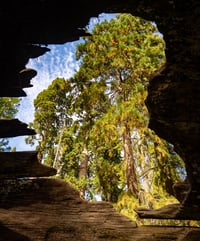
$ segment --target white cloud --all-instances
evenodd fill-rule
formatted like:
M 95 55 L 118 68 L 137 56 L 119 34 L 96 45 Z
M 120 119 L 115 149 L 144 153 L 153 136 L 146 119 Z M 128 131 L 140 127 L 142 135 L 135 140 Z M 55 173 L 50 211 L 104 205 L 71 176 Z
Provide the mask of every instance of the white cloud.
M 70 78 L 74 74 L 76 69 L 78 68 L 78 64 L 75 60 L 75 47 L 76 43 L 68 43 L 64 45 L 54 45 L 48 46 L 51 50 L 51 51 L 40 57 L 36 59 L 31 59 L 26 67 L 35 69 L 37 72 L 37 76 L 31 80 L 33 87 L 24 89 L 27 94 L 27 96 L 22 99 L 18 114 L 17 113 L 17 118 L 26 123 L 33 121 L 34 112 L 34 108 L 33 101 L 37 97 L 38 93 L 47 88 L 55 78 L 60 77 L 65 79 Z
M 67 79 L 71 77 L 75 72 L 78 68 L 78 62 L 75 61 L 75 50 L 77 42 L 73 42 L 71 43 L 67 43 L 63 45 L 52 45 L 48 46 L 51 50 L 51 51 L 40 57 L 36 59 L 31 59 L 26 67 L 34 69 L 37 71 L 37 76 L 30 81 L 33 87 L 24 89 L 27 95 L 28 96 L 22 98 L 20 105 L 19 110 L 16 117 L 21 121 L 28 124 L 33 121 L 34 117 L 34 103 L 33 105 L 34 100 L 40 92 L 48 87 L 55 78 L 59 77 Z M 9 143 L 11 147 L 16 147 L 17 151 L 24 150 L 29 150 L 34 148 L 26 145 L 24 140 L 25 138 L 24 136 L 20 137 L 11 138 Z

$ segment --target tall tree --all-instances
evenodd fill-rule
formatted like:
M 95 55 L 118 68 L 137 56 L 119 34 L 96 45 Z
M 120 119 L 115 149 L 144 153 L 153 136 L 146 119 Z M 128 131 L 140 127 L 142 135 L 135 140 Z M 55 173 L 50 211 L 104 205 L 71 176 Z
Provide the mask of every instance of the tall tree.
M 164 48 L 165 44 L 157 29 L 155 24 L 128 14 L 120 14 L 117 18 L 110 21 L 104 21 L 94 27 L 90 36 L 86 37 L 82 43 L 77 46 L 77 60 L 80 60 L 80 68 L 73 78 L 66 80 L 58 78 L 45 90 L 38 96 L 34 103 L 36 108 L 34 127 L 39 134 L 39 148 L 46 162 L 54 166 L 56 162 L 61 164 L 60 175 L 79 189 L 82 196 L 87 196 L 91 199 L 98 193 L 103 200 L 114 202 L 118 200 L 120 194 L 125 190 L 135 197 L 140 199 L 141 188 L 152 192 L 152 187 L 159 184 L 155 173 L 160 175 L 163 187 L 168 179 L 178 179 L 177 169 L 180 165 L 180 161 L 173 152 L 169 153 L 169 145 L 157 137 L 153 132 L 148 129 L 148 112 L 144 103 L 147 93 L 148 81 L 152 74 L 164 64 L 165 60 Z
M 34 101 L 35 112 L 34 117 L 34 123 L 29 124 L 35 129 L 39 136 L 35 136 L 29 137 L 26 140 L 27 143 L 32 144 L 37 140 L 39 144 L 37 148 L 41 156 L 41 160 L 45 158 L 46 163 L 50 165 L 58 168 L 59 163 L 61 162 L 62 152 L 63 151 L 62 140 L 64 133 L 65 128 L 70 125 L 71 121 L 71 116 L 69 116 L 71 105 L 71 96 L 65 96 L 71 87 L 70 83 L 66 81 L 62 78 L 56 78 L 52 83 L 47 89 L 42 91 L 37 97 Z M 68 109 L 68 112 L 65 110 Z
M 132 144 L 132 130 L 134 126 L 142 126 L 146 125 L 145 121 L 144 106 L 144 99 L 146 95 L 146 90 L 147 81 L 154 71 L 160 67 L 165 62 L 164 51 L 164 42 L 158 34 L 158 31 L 155 25 L 143 19 L 135 17 L 129 14 L 120 14 L 117 18 L 110 21 L 105 21 L 95 26 L 90 37 L 87 37 L 84 42 L 77 47 L 77 59 L 81 59 L 81 66 L 76 76 L 76 78 L 86 89 L 88 85 L 92 86 L 96 83 L 101 83 L 102 89 L 109 99 L 110 104 L 116 107 L 115 112 L 116 124 L 120 129 L 123 146 L 124 160 L 126 164 L 126 177 L 128 190 L 137 197 L 139 190 L 135 164 L 135 159 Z

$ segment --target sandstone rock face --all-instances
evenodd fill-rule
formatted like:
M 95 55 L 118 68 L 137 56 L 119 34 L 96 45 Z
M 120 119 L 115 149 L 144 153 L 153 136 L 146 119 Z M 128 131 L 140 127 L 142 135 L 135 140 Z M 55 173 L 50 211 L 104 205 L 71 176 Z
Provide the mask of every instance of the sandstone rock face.
M 31 240 L 103 240 L 114 238 L 120 240 L 125 235 L 131 235 L 133 229 L 136 228 L 136 224 L 127 218 L 116 212 L 110 204 L 102 202 L 98 203 L 90 203 L 79 198 L 79 193 L 63 181 L 56 179 L 49 179 L 39 178 L 41 179 L 20 180 L 17 186 L 18 188 L 14 188 L 15 192 L 12 190 L 7 190 L 7 197 L 6 194 L 6 190 L 4 190 L 4 201 L 0 205 L 0 211 L 1 223 L 3 223 L 6 228 L 4 232 L 5 234 L 10 229 L 23 235 Z
M 38 73 L 34 70 L 25 68 L 29 58 L 36 58 L 50 50 L 44 45 L 53 44 L 60 44 L 78 39 L 85 34 L 83 30 L 88 23 L 90 17 L 94 17 L 103 12 L 128 12 L 151 21 L 155 21 L 166 42 L 166 54 L 167 62 L 165 68 L 150 81 L 148 98 L 146 102 L 150 113 L 150 128 L 154 129 L 159 135 L 172 143 L 185 161 L 189 186 L 179 206 L 165 207 L 160 210 L 138 210 L 138 214 L 142 217 L 155 218 L 187 218 L 200 219 L 200 153 L 199 149 L 200 123 L 200 100 L 199 96 L 200 86 L 199 78 L 200 74 L 199 64 L 200 60 L 200 37 L 199 33 L 200 25 L 200 2 L 195 0 L 184 1 L 180 0 L 143 0 L 112 0 L 92 2 L 88 0 L 79 0 L 67 2 L 63 0 L 52 1 L 54 0 L 7 1 L 3 0 L 0 9 L 1 36 L 0 41 L 0 71 L 1 75 L 0 90 L 0 96 L 9 96 L 13 97 L 26 96 L 24 89 L 32 86 L 31 79 Z M 4 152 L 0 158 L 2 169 L 0 173 L 0 240 L 16 241 L 31 240 L 106 240 L 146 240 L 162 240 L 195 241 L 200 239 L 199 229 L 179 227 L 142 227 L 136 228 L 135 224 L 115 212 L 111 206 L 106 203 L 89 203 L 80 199 L 75 191 L 66 184 L 55 179 L 43 178 L 34 178 L 54 175 L 55 171 L 39 164 L 37 158 L 30 159 L 24 158 L 25 154 L 17 153 L 15 158 L 21 162 L 22 166 L 12 164 L 12 157 L 6 157 Z M 17 120 L 0 120 L 0 138 L 22 135 L 31 135 L 35 134 L 34 130 L 30 130 L 27 125 Z M 10 164 L 12 172 L 7 172 Z
M 146 240 L 144 241 L 179 240 L 196 241 L 200 234 L 200 229 L 189 227 L 169 227 L 149 226 L 137 227 L 134 222 L 116 212 L 113 208 L 111 204 L 104 202 L 91 203 L 81 199 L 78 192 L 63 181 L 56 179 L 38 178 L 40 179 L 22 180 L 17 186 L 13 194 L 13 190 L 4 190 L 4 201 L 0 205 L 0 217 L 1 221 L 0 228 L 1 233 L 0 237 L 0 241 L 6 241 L 4 240 L 15 241 L 19 240 L 23 241 L 75 241 L 79 240 L 84 241 L 139 241 Z
M 10 179 L 17 178 L 34 177 L 38 177 L 51 176 L 56 175 L 57 171 L 53 168 L 43 165 L 38 161 L 38 152 L 36 151 L 26 151 L 24 152 L 0 152 L 0 159 L 3 163 L 1 164 L 0 175 L 0 179 Z
M 200 4 L 194 1 L 174 1 L 171 7 L 170 15 L 167 16 L 158 23 L 166 41 L 166 53 L 167 61 L 166 66 L 162 73 L 154 78 L 150 81 L 148 98 L 146 102 L 151 116 L 149 126 L 157 132 L 157 134 L 174 144 L 176 150 L 184 160 L 186 166 L 187 178 L 191 186 L 187 196 L 182 203 L 184 207 L 197 209 L 199 216 L 200 170 L 200 152 L 198 147 L 200 142 L 200 100 L 199 96 L 200 90 L 199 81 L 200 71 L 199 67 L 200 53 L 199 35 L 198 30 L 200 26 Z

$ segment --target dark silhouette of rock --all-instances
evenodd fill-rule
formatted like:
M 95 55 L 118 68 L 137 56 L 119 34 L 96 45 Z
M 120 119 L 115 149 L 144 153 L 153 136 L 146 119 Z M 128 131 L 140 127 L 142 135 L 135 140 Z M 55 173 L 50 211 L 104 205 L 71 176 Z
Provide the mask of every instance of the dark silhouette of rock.
M 52 176 L 56 175 L 56 169 L 46 166 L 40 163 L 38 159 L 38 152 L 36 151 L 24 151 L 20 152 L 0 152 L 0 161 L 1 165 L 0 174 L 0 179 L 12 179 L 16 178 L 33 177 L 39 177 Z
M 37 133 L 32 129 L 28 128 L 28 124 L 22 122 L 17 119 L 0 119 L 0 138 L 14 137 L 19 136 L 31 135 L 35 135 Z
M 27 237 L 16 232 L 11 229 L 8 228 L 3 225 L 0 224 L 0 241 L 28 241 L 32 240 Z

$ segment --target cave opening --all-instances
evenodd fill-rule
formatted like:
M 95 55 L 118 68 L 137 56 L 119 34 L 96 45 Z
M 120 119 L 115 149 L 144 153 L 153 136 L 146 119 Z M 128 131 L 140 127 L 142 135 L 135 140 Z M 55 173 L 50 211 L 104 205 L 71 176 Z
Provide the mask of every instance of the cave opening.
M 67 183 L 56 178 L 44 178 L 55 175 L 55 169 L 45 167 L 38 163 L 37 152 L 24 152 L 28 145 L 24 149 L 24 144 L 17 149 L 23 152 L 0 152 L 1 166 L 1 210 L 2 223 L 0 228 L 4 237 L 19 236 L 26 239 L 44 239 L 44 237 L 50 239 L 77 238 L 89 237 L 86 239 L 98 238 L 130 240 L 135 239 L 151 239 L 153 234 L 155 239 L 184 240 L 199 238 L 199 230 L 190 226 L 199 227 L 199 223 L 192 220 L 199 220 L 199 198 L 200 194 L 199 161 L 199 79 L 199 4 L 195 1 L 137 1 L 101 1 L 93 4 L 89 1 L 83 1 L 69 2 L 67 10 L 63 1 L 55 2 L 47 0 L 43 1 L 35 1 L 3 2 L 1 7 L 2 31 L 0 47 L 1 51 L 1 82 L 0 95 L 17 95 L 24 96 L 25 91 L 29 97 L 29 87 L 23 92 L 23 87 L 27 88 L 30 83 L 21 81 L 22 76 L 29 72 L 24 71 L 24 61 L 30 57 L 28 48 L 33 44 L 43 47 L 49 46 L 53 43 L 57 43 L 56 47 L 63 43 L 76 39 L 83 33 L 85 24 L 89 16 L 95 16 L 104 9 L 108 8 L 119 11 L 132 12 L 134 16 L 142 16 L 150 21 L 155 20 L 164 36 L 167 47 L 165 53 L 167 57 L 167 66 L 154 77 L 149 86 L 146 102 L 150 115 L 149 127 L 166 140 L 171 153 L 176 154 L 175 149 L 184 160 L 184 167 L 180 169 L 181 179 L 185 180 L 187 168 L 187 180 L 178 184 L 172 189 L 178 192 L 177 199 L 181 202 L 170 205 L 162 199 L 158 191 L 153 193 L 153 198 L 157 200 L 160 205 L 168 205 L 161 208 L 154 201 L 146 203 L 143 208 L 137 210 L 139 206 L 130 196 L 121 194 L 118 205 L 114 207 L 123 215 L 128 216 L 128 210 L 136 211 L 142 224 L 152 224 L 152 226 L 139 228 L 134 232 L 137 225 L 129 225 L 128 219 L 120 218 L 116 220 L 117 214 L 110 211 L 106 203 L 102 202 L 89 205 L 81 199 L 74 189 L 69 187 Z M 25 125 L 15 120 L 4 120 L 0 119 L 0 130 L 1 136 L 11 136 L 25 134 L 30 135 L 33 131 L 27 130 Z M 119 175 L 115 175 L 106 182 L 102 173 L 103 167 L 109 178 L 111 168 L 104 162 L 99 162 L 104 165 L 96 165 L 101 176 L 101 181 L 107 189 L 100 188 L 100 196 L 104 195 L 104 200 L 114 200 L 117 195 L 110 195 L 110 185 L 118 179 Z M 114 153 L 110 140 L 110 146 L 104 152 L 103 158 L 114 161 L 118 159 L 117 147 Z M 149 200 L 144 191 L 148 183 L 142 182 L 139 199 L 141 204 L 144 199 Z M 136 171 L 140 172 L 139 179 L 146 179 L 151 176 L 145 165 L 143 173 L 139 167 Z M 167 173 L 170 164 L 178 164 L 175 162 L 169 162 L 162 166 L 161 160 L 162 172 Z M 85 149 L 78 157 L 92 157 L 91 153 Z M 132 136 L 132 141 L 137 144 L 138 133 L 135 131 Z M 16 144 L 23 143 L 22 136 L 18 139 L 12 138 Z M 123 167 L 116 169 L 115 173 L 125 173 Z M 152 144 L 150 150 L 159 148 L 159 144 Z M 59 138 L 55 137 L 55 148 L 59 146 Z M 168 191 L 171 192 L 172 183 L 167 181 Z M 71 56 L 69 53 L 68 64 L 76 68 L 70 60 Z M 20 221 L 16 227 L 16 210 Z M 160 175 L 157 174 L 157 185 L 159 188 Z M 45 78 L 39 83 L 42 91 L 42 82 L 48 75 L 41 75 Z M 29 122 L 25 115 L 19 119 Z M 95 129 L 97 134 L 105 125 Z M 42 56 L 37 59 L 39 65 L 41 59 L 46 56 Z M 65 165 L 65 172 L 69 171 L 69 166 Z M 68 27 L 63 29 L 65 19 Z M 90 228 L 85 235 L 85 226 Z M 59 157 L 59 151 L 55 151 L 56 156 Z M 77 25 L 83 26 L 77 31 Z M 98 219 L 94 219 L 94 215 L 98 214 Z M 162 159 L 166 154 L 161 152 Z M 166 224 L 174 227 L 163 227 Z M 20 86 L 16 85 L 20 78 Z M 144 153 L 138 149 L 138 154 Z M 75 172 L 76 177 L 81 172 Z M 81 187 L 82 194 L 85 189 Z M 152 171 L 157 166 L 152 166 Z M 121 158 L 125 154 L 121 152 Z M 119 190 L 120 184 L 115 191 Z M 121 177 L 121 182 L 125 181 Z M 71 234 L 73 229 L 73 238 Z
M 75 61 L 75 56 L 74 54 L 76 45 L 81 42 L 73 42 L 60 45 L 51 45 L 47 46 L 52 50 L 43 56 L 29 62 L 28 67 L 36 69 L 38 73 L 37 77 L 33 81 L 33 87 L 27 91 L 28 97 L 31 95 L 36 97 L 36 90 L 38 85 L 40 91 L 41 91 L 49 86 L 53 79 L 58 78 L 70 78 L 79 69 L 79 65 Z M 143 154 L 142 158 L 146 160 L 145 164 L 140 165 L 140 167 L 136 167 L 138 173 L 138 177 L 141 181 L 140 186 L 141 184 L 142 196 L 140 199 L 144 199 L 144 191 L 147 187 L 149 190 L 152 186 L 152 182 L 146 179 L 149 176 L 153 176 L 152 172 L 148 172 L 149 169 L 151 171 L 157 168 L 154 166 L 148 166 L 149 154 L 144 152 L 144 149 L 142 152 L 138 146 L 136 150 L 139 160 L 139 156 Z M 179 174 L 182 179 L 186 178 L 185 177 L 185 168 L 182 162 L 181 166 L 175 166 L 177 165 L 176 161 L 180 158 L 174 150 L 173 144 L 167 143 L 169 153 L 174 157 L 176 156 L 177 160 L 166 163 L 166 168 L 163 164 L 161 169 L 169 175 L 170 165 L 174 165 Z M 91 31 L 95 23 L 100 23 L 105 19 L 113 19 L 114 15 L 104 14 L 99 16 L 99 18 L 91 18 L 90 24 L 88 25 L 88 29 Z M 137 139 L 140 135 L 135 129 L 132 133 L 131 138 L 134 143 L 135 147 L 141 140 Z M 155 148 L 159 149 L 159 141 L 155 143 L 151 140 L 145 140 L 148 142 L 149 146 L 142 149 Z M 165 184 L 171 194 L 173 194 L 172 185 L 173 184 L 170 180 L 166 179 Z M 162 164 L 162 159 L 164 154 L 161 151 L 160 156 L 160 161 Z M 48 82 L 45 81 L 45 86 L 42 88 L 41 83 L 48 79 Z M 158 37 L 163 37 L 161 33 L 157 32 Z M 22 121 L 29 122 L 33 120 L 25 119 Z M 147 207 L 152 207 L 150 201 L 147 205 Z M 124 157 L 124 151 L 122 151 L 120 156 Z M 28 101 L 26 96 L 25 101 L 26 107 Z M 104 197 L 106 200 L 110 198 L 108 193 L 108 196 Z M 31 117 L 31 115 L 27 115 L 27 111 L 25 117 Z M 69 68 L 65 68 L 66 62 Z M 160 185 L 158 179 L 157 181 L 157 185 Z M 152 159 L 156 160 L 156 155 Z M 22 108 L 22 113 L 26 113 L 25 112 Z M 156 24 L 154 23 L 151 25 L 156 26 Z M 56 70 L 55 67 L 60 67 Z M 29 110 L 33 107 L 28 107 Z M 26 149 L 23 145 L 23 150 Z M 55 147 L 59 145 L 58 142 Z M 85 193 L 89 196 L 88 192 Z M 164 175 L 162 173 L 158 175 Z M 65 53 L 67 55 L 64 57 Z M 34 91 L 34 86 L 36 88 Z M 32 88 L 33 92 L 31 94 Z M 31 101 L 33 104 L 33 99 Z M 158 197 L 155 195 L 156 199 Z M 141 163 L 141 160 L 138 161 Z M 98 198 L 98 195 L 95 196 Z M 102 201 L 102 197 L 100 198 Z M 22 106 L 23 109 L 23 103 Z

